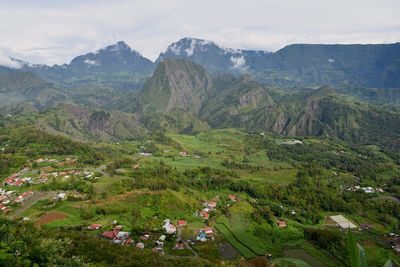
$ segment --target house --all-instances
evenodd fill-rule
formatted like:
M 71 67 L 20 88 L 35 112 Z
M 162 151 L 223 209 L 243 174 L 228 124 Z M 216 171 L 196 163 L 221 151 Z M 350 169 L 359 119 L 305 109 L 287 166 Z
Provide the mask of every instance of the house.
M 159 238 L 160 241 L 165 241 L 166 237 L 166 235 L 161 235 Z
M 136 248 L 140 249 L 144 249 L 145 245 L 143 242 L 140 242 L 136 244 Z
M 174 249 L 179 250 L 183 250 L 184 248 L 184 243 L 180 242 L 179 242 L 175 245 Z
M 139 237 L 141 238 L 139 239 L 144 240 L 148 240 L 150 236 L 149 234 L 145 234 Z
M 212 201 L 208 202 L 208 203 L 207 207 L 211 210 L 215 209 L 217 205 L 217 202 L 215 201 Z
M 152 153 L 140 152 L 139 153 L 140 156 L 148 157 L 152 156 Z
M 115 231 L 119 231 L 122 230 L 123 226 L 121 225 L 116 225 L 114 228 Z
M 7 210 L 7 207 L 1 204 L 0 205 L 0 209 L 3 213 L 4 212 Z
M 156 240 L 158 241 L 155 241 L 156 248 L 157 247 L 162 248 L 164 244 L 164 242 L 160 241 Z
M 176 232 L 176 226 L 172 224 L 171 225 L 170 219 L 166 219 L 165 221 L 164 219 L 164 224 L 162 228 L 164 228 L 167 234 L 175 234 Z
M 277 223 L 278 227 L 282 229 L 287 227 L 287 224 L 285 220 L 278 220 Z
M 299 140 L 290 140 L 282 142 L 283 145 L 290 145 L 303 144 L 303 142 Z
M 65 192 L 61 192 L 57 194 L 54 198 L 57 202 L 59 200 L 61 201 L 66 199 L 66 194 Z
M 187 224 L 186 220 L 178 220 L 177 224 L 179 227 L 183 227 L 187 225 Z
M 206 234 L 203 229 L 200 229 L 198 234 L 196 238 L 197 242 L 198 241 L 204 242 L 207 241 L 207 237 Z
M 335 215 L 333 216 L 329 216 L 326 221 L 326 224 L 329 226 L 333 226 L 338 227 L 342 229 L 349 229 L 347 228 L 353 229 L 358 227 L 350 221 L 348 219 L 341 215 Z
M 119 231 L 112 230 L 114 231 L 109 231 L 103 232 L 101 236 L 108 239 L 113 239 L 117 236 L 118 232 Z
M 361 188 L 365 193 L 375 193 L 375 189 L 371 187 L 365 187 Z
M 200 212 L 200 217 L 202 217 L 206 220 L 210 219 L 209 218 L 209 213 L 203 210 Z
M 179 154 L 181 157 L 189 157 L 190 156 L 188 152 L 186 151 L 180 151 Z
M 130 237 L 125 241 L 126 246 L 127 245 L 129 245 L 134 243 L 133 239 Z
M 34 192 L 32 191 L 27 191 L 23 193 L 15 199 L 16 204 L 17 203 L 21 203 L 25 201 L 30 198 L 30 197 L 34 195 Z
M 92 224 L 88 226 L 88 229 L 91 230 L 97 230 L 101 228 L 103 226 L 100 224 Z
M 117 239 L 122 240 L 127 240 L 130 236 L 131 235 L 127 232 L 121 231 L 119 231 L 116 236 Z
M 163 249 L 164 248 L 160 247 L 157 246 L 153 248 L 152 251 L 153 253 L 157 253 L 163 255 L 164 253 Z
M 230 194 L 228 195 L 228 199 L 234 202 L 238 201 L 237 200 L 237 199 L 236 195 Z
M 213 228 L 211 227 L 204 227 L 204 231 L 207 236 L 212 236 L 213 234 Z

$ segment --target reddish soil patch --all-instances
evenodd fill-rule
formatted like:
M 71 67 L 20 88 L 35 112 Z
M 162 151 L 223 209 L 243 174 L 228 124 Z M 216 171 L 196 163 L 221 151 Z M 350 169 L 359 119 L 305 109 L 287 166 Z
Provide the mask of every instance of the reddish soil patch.
M 44 225 L 52 221 L 58 220 L 62 220 L 68 217 L 67 215 L 62 213 L 53 212 L 51 213 L 45 214 L 41 216 L 37 222 L 38 225 Z

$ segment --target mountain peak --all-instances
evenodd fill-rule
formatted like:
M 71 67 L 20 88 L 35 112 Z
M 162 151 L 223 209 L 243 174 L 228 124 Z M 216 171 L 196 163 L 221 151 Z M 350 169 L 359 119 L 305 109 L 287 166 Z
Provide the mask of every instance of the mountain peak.
M 97 53 L 100 53 L 104 51 L 109 52 L 116 53 L 127 52 L 131 52 L 133 51 L 129 45 L 128 45 L 123 41 L 118 41 L 117 43 L 110 45 L 107 46 L 97 51 Z M 135 50 L 134 52 L 136 52 Z
M 168 55 L 182 56 L 189 57 L 193 55 L 197 50 L 202 50 L 200 51 L 206 50 L 210 47 L 212 46 L 216 46 L 216 44 L 210 41 L 208 41 L 201 39 L 185 37 L 171 44 L 163 54 Z

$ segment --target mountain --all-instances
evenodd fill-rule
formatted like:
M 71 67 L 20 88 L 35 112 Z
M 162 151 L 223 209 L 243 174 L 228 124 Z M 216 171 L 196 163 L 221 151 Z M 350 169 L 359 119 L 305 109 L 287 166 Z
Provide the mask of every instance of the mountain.
M 400 88 L 400 43 L 368 45 L 332 45 L 310 44 L 295 44 L 289 45 L 275 52 L 226 48 L 222 47 L 211 41 L 193 38 L 184 38 L 169 45 L 165 52 L 161 53 L 156 61 L 157 64 L 167 59 L 184 59 L 203 66 L 212 75 L 219 73 L 238 75 L 249 73 L 259 82 L 266 85 L 287 86 L 310 86 L 317 87 L 325 85 L 352 88 L 358 87 L 367 88 Z M 107 86 L 117 89 L 138 89 L 142 87 L 146 78 L 151 76 L 157 65 L 129 47 L 125 42 L 121 41 L 94 52 L 76 57 L 68 64 L 49 66 L 32 64 L 14 59 L 21 65 L 23 71 L 33 73 L 44 79 L 52 81 L 68 87 L 95 85 Z M 0 73 L 13 71 L 0 66 Z
M 72 104 L 61 104 L 61 105 L 51 109 L 39 119 L 37 125 L 38 127 L 51 133 L 61 134 L 75 139 L 82 140 L 106 141 L 125 140 L 130 140 L 144 137 L 147 131 L 141 123 L 136 115 L 115 111 L 88 108 Z
M 146 113 L 167 112 L 176 109 L 197 114 L 201 108 L 202 102 L 210 96 L 211 89 L 213 85 L 211 77 L 202 66 L 193 63 L 189 61 L 181 60 L 167 60 L 159 63 L 152 77 L 147 80 L 139 96 L 141 104 L 141 112 Z
M 187 123 L 188 118 L 198 126 L 200 121 L 204 124 L 199 127 L 224 128 L 229 127 L 244 128 L 250 131 L 270 131 L 285 135 L 300 136 L 326 136 L 333 137 L 356 143 L 377 142 L 389 146 L 400 137 L 400 114 L 380 107 L 355 100 L 328 87 L 323 87 L 316 89 L 299 90 L 293 93 L 283 93 L 283 96 L 277 97 L 276 88 L 269 88 L 259 83 L 249 75 L 245 75 L 238 77 L 228 74 L 211 76 L 202 66 L 180 59 L 168 60 L 160 62 L 155 72 L 142 89 L 129 100 L 141 115 L 143 124 L 154 129 L 160 128 L 179 131 L 191 126 Z M 184 117 L 186 128 L 178 120 Z
M 0 73 L 0 108 L 9 108 L 14 107 L 20 104 L 28 104 L 37 109 L 41 110 L 46 108 L 68 100 L 68 96 L 60 90 L 61 89 L 52 83 L 44 80 L 29 72 L 13 71 L 14 72 Z
M 161 53 L 156 61 L 158 63 L 165 59 L 186 59 L 201 65 L 205 67 L 211 73 L 219 72 L 226 73 L 239 73 L 245 71 L 248 67 L 246 64 L 246 58 L 261 57 L 270 53 L 263 51 L 256 51 L 225 48 L 219 46 L 213 42 L 194 38 L 184 38 L 171 44 L 165 52 Z
M 223 48 L 212 42 L 191 38 L 184 38 L 169 46 L 165 52 L 160 54 L 157 62 L 167 59 L 186 59 L 202 65 L 211 73 L 219 72 L 226 73 L 250 73 L 260 82 L 264 84 L 275 85 L 318 86 L 322 85 L 341 86 L 384 87 L 382 88 L 400 87 L 400 43 L 377 45 L 330 45 L 308 44 L 297 44 L 289 45 L 273 53 L 258 51 Z
M 24 63 L 22 70 L 30 71 L 45 79 L 57 82 L 69 86 L 73 86 L 85 84 L 99 84 L 128 89 L 137 88 L 143 83 L 143 79 L 151 75 L 154 69 L 154 63 L 136 51 L 131 49 L 125 42 L 121 41 L 115 44 L 108 46 L 97 51 L 76 57 L 68 64 L 49 66 Z

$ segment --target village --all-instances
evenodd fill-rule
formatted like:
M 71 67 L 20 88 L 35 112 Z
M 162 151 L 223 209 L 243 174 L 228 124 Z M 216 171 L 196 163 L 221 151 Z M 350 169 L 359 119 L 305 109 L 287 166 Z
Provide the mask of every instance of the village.
M 28 162 L 21 170 L 10 175 L 3 182 L 2 187 L 0 187 L 0 211 L 3 213 L 8 213 L 19 204 L 20 205 L 30 200 L 35 194 L 35 190 L 29 190 L 36 185 L 45 184 L 52 181 L 54 179 L 68 180 L 72 177 L 77 177 L 86 180 L 95 180 L 99 179 L 94 172 L 80 169 L 70 169 L 76 164 L 76 158 L 67 157 L 59 160 L 52 158 L 39 158 L 31 162 Z M 54 195 L 54 199 L 58 200 L 62 200 L 66 199 L 66 192 L 60 192 Z M 55 170 L 53 165 L 63 170 Z
M 184 218 L 173 220 L 168 218 L 164 219 L 160 229 L 155 231 L 146 231 L 139 235 L 133 235 L 129 232 L 124 230 L 125 226 L 118 224 L 117 220 L 113 221 L 111 226 L 107 229 L 103 230 L 103 225 L 98 223 L 94 223 L 84 228 L 89 231 L 97 231 L 99 237 L 110 241 L 115 244 L 126 246 L 132 246 L 140 250 L 147 248 L 158 254 L 165 254 L 165 247 L 168 247 L 170 251 L 179 250 L 186 250 L 195 253 L 192 246 L 198 243 L 213 241 L 216 233 L 214 228 L 208 224 L 212 223 L 210 214 L 215 214 L 217 211 L 218 201 L 219 197 L 217 196 L 211 200 L 202 202 L 201 205 L 201 209 L 195 211 L 192 216 L 195 221 L 199 219 L 204 222 L 202 227 L 190 227 L 190 223 Z M 235 203 L 238 199 L 236 195 L 229 195 L 227 199 L 231 203 Z

